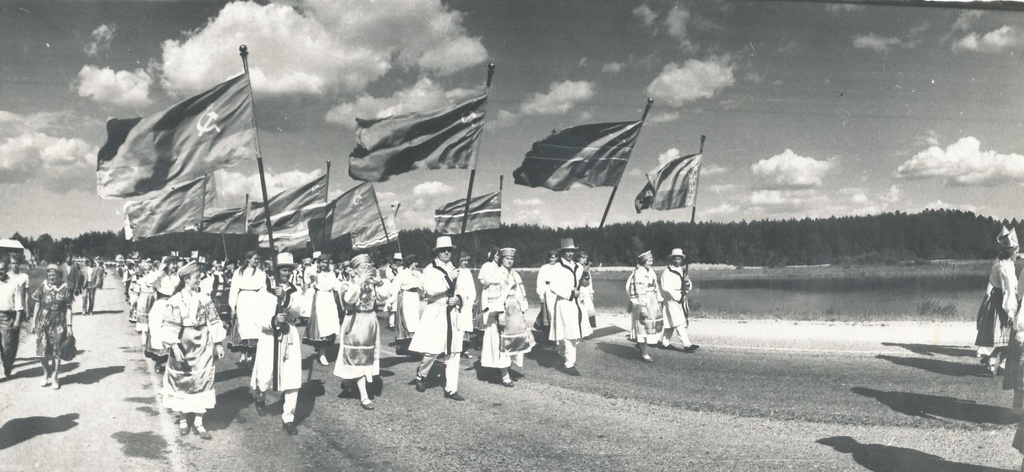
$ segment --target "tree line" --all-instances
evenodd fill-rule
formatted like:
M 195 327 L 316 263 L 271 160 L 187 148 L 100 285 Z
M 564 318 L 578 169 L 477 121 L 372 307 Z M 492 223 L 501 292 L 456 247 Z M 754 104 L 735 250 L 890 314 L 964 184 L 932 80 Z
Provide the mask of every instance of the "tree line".
M 632 265 L 640 252 L 652 250 L 657 264 L 665 264 L 672 248 L 681 247 L 692 263 L 730 264 L 737 266 L 769 266 L 835 264 L 892 264 L 917 260 L 990 258 L 995 256 L 995 237 L 1002 224 L 1020 230 L 1018 220 L 1003 221 L 959 210 L 926 210 L 915 214 L 899 212 L 865 216 L 746 221 L 725 223 L 703 222 L 694 224 L 665 221 L 608 225 L 599 232 L 596 227 L 560 228 L 514 224 L 454 237 L 460 252 L 466 252 L 474 258 L 473 265 L 478 267 L 489 248 L 510 246 L 518 248 L 518 266 L 538 266 L 545 261 L 547 251 L 558 248 L 562 238 L 573 238 L 576 244 L 590 254 L 592 263 L 606 265 Z M 16 234 L 12 236 L 32 251 L 37 260 L 58 261 L 69 255 L 110 258 L 138 251 L 143 257 L 158 257 L 176 251 L 184 257 L 195 251 L 210 259 L 233 259 L 240 259 L 245 252 L 257 246 L 256 236 L 188 233 L 166 235 L 134 241 L 125 241 L 123 231 L 90 232 L 74 237 L 56 239 L 46 233 L 34 239 Z M 431 229 L 413 229 L 399 232 L 399 242 L 369 251 L 382 259 L 398 251 L 427 258 L 438 234 Z M 332 241 L 328 248 L 311 248 L 295 253 L 303 258 L 318 249 L 343 257 L 354 255 L 348 236 Z

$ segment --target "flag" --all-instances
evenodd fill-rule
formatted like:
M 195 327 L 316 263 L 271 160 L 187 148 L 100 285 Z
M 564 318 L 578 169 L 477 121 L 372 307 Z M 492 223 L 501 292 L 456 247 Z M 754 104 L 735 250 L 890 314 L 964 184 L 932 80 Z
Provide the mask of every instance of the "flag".
M 249 220 L 250 233 L 267 234 L 265 213 L 265 207 L 270 207 L 271 222 L 276 238 L 277 232 L 299 227 L 304 229 L 307 221 L 311 218 L 317 216 L 321 217 L 327 196 L 327 173 L 295 188 L 283 191 L 271 197 L 265 206 L 263 202 L 252 202 Z
M 694 206 L 698 183 L 702 153 L 674 158 L 647 174 L 648 182 L 635 199 L 635 208 L 638 214 L 644 209 L 667 210 L 677 208 Z
M 442 234 L 460 234 L 464 218 L 468 218 L 466 225 L 466 232 L 499 228 L 501 211 L 501 191 L 475 197 L 473 197 L 470 202 L 468 214 L 466 211 L 466 199 L 460 199 L 446 204 L 435 210 L 436 231 Z
M 302 251 L 307 249 L 307 244 L 311 241 L 308 236 L 305 224 L 299 226 L 286 229 L 279 231 L 275 229 L 274 236 L 275 247 L 277 251 Z M 268 234 L 260 234 L 258 238 L 259 247 L 266 248 L 270 248 Z M 322 214 L 319 219 L 322 221 Z
M 123 208 L 126 220 L 125 234 L 127 239 L 143 238 L 165 234 L 196 230 L 203 219 L 204 200 L 213 186 L 205 186 L 206 176 L 173 189 L 161 197 L 137 202 L 126 202 Z
M 384 215 L 382 224 L 381 218 L 367 226 L 358 228 L 351 233 L 352 243 L 352 249 L 363 250 L 384 245 L 392 241 L 397 240 L 398 232 L 394 219 L 391 215 Z
M 207 208 L 203 220 L 202 231 L 208 233 L 235 234 L 246 234 L 246 222 L 245 218 L 246 210 L 243 206 L 242 208 L 222 209 L 215 209 Z
M 372 184 L 364 182 L 349 190 L 327 205 L 327 209 L 323 221 L 311 220 L 307 227 L 312 240 L 322 243 L 317 246 L 323 246 L 323 241 L 330 241 L 346 234 L 352 234 L 354 244 L 357 237 L 368 238 L 372 239 L 373 227 L 381 225 L 381 215 L 377 202 L 375 191 Z M 388 230 L 390 235 L 391 226 Z
M 213 171 L 256 156 L 252 101 L 247 74 L 242 74 L 147 118 L 112 119 L 107 122 L 108 140 L 98 152 L 97 173 L 97 192 L 101 198 L 120 198 L 144 195 L 195 179 Z
M 642 121 L 603 123 L 582 125 L 562 130 L 534 143 L 520 167 L 513 172 L 514 183 L 531 187 L 543 187 L 558 191 L 567 190 L 576 184 L 589 187 L 616 186 L 620 180 L 641 129 Z
M 357 144 L 349 157 L 349 174 L 353 179 L 374 182 L 385 181 L 394 175 L 405 173 L 417 168 L 436 169 L 465 169 L 475 164 L 475 143 L 481 132 L 486 106 L 487 94 L 454 106 L 428 112 L 396 116 L 372 120 L 357 119 Z

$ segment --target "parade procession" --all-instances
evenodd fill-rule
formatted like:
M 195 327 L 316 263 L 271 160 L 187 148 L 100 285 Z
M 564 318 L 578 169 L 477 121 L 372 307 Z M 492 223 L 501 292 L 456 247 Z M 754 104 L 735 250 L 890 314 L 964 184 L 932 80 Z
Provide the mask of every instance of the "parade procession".
M 1024 471 L 1024 218 L 1014 197 L 1024 173 L 1020 60 L 1024 50 L 1024 1 L 905 0 L 635 0 L 521 0 L 58 1 L 8 0 L 0 6 L 0 220 L 0 262 L 0 470 L 406 470 Z

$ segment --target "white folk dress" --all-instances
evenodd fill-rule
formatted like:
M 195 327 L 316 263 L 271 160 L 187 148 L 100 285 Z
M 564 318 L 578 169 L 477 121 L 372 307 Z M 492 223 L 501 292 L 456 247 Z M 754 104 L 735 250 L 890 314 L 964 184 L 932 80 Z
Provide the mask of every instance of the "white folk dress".
M 593 333 L 586 314 L 580 302 L 572 293 L 580 286 L 580 280 L 583 270 L 577 263 L 560 259 L 549 273 L 547 278 L 548 282 L 549 297 L 554 297 L 554 302 L 550 305 L 552 309 L 552 319 L 549 340 L 553 341 L 572 340 L 579 340 Z
M 392 290 L 391 297 L 396 315 L 395 322 L 397 329 L 396 339 L 400 340 L 412 338 L 421 315 L 421 302 L 420 295 L 422 288 L 420 278 L 420 272 L 405 267 L 397 274 L 392 282 Z
M 457 273 L 452 263 L 443 263 L 435 260 L 425 268 L 421 278 L 423 289 L 424 307 L 415 333 L 408 350 L 425 354 L 449 354 L 462 351 L 463 339 L 463 331 L 459 330 L 457 324 L 457 307 L 448 307 L 447 298 L 455 295 L 455 277 Z
M 639 343 L 654 344 L 660 341 L 664 326 L 664 320 L 662 308 L 662 300 L 657 275 L 653 269 L 641 266 L 635 269 L 628 279 L 626 285 L 626 290 L 631 303 L 632 329 L 633 338 Z
M 500 268 L 489 275 L 482 300 L 485 318 L 487 322 L 484 331 L 481 354 L 481 366 L 491 368 L 509 368 L 514 360 L 517 366 L 522 366 L 522 355 L 532 349 L 534 341 L 526 316 L 528 305 L 526 297 L 526 290 L 517 271 Z
M 233 314 L 231 330 L 228 341 L 229 345 L 243 348 L 250 347 L 260 335 L 260 317 L 267 312 L 266 299 L 268 279 L 267 275 L 263 270 L 244 267 L 236 272 L 232 278 L 228 302 Z
M 662 307 L 665 329 L 671 329 L 679 327 L 688 328 L 689 307 L 687 294 L 692 287 L 690 279 L 682 273 L 681 269 L 670 266 L 662 273 L 660 280 L 663 299 Z
M 316 274 L 308 280 L 303 300 L 303 312 L 309 314 L 309 321 L 303 337 L 306 342 L 315 346 L 332 344 L 341 327 L 339 307 L 341 292 L 341 283 L 331 271 L 324 271 Z

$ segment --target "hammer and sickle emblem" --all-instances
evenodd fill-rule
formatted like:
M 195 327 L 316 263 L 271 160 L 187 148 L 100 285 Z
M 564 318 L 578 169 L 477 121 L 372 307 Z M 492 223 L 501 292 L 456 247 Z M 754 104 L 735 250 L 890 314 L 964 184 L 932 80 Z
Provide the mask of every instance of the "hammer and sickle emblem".
M 221 130 L 215 123 L 218 118 L 218 114 L 212 110 L 212 107 L 208 107 L 207 111 L 197 120 L 196 125 L 200 137 L 205 133 L 215 130 L 219 133 Z
M 363 195 L 357 195 L 353 198 L 352 205 L 353 207 L 358 206 L 361 201 L 363 197 Z

